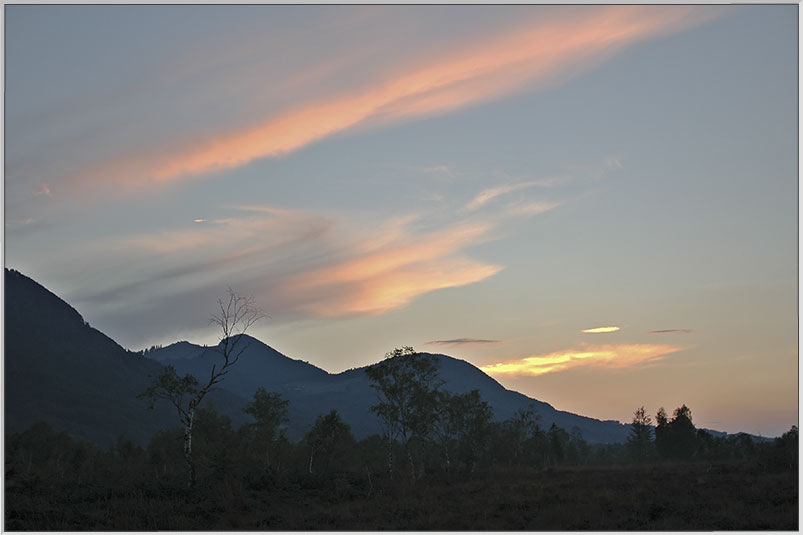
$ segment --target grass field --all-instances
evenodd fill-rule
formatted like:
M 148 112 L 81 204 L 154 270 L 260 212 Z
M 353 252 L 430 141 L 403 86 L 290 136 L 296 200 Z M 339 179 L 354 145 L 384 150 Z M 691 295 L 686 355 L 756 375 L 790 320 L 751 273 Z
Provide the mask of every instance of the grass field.
M 501 468 L 467 477 L 431 475 L 414 483 L 352 473 L 319 477 L 297 474 L 278 476 L 257 475 L 241 480 L 226 476 L 213 484 L 206 482 L 192 492 L 175 485 L 138 483 L 129 488 L 121 481 L 111 489 L 64 481 L 16 480 L 6 484 L 6 530 L 484 530 L 798 530 L 798 472 L 765 472 L 751 463 L 723 462 L 719 463 L 660 463 L 641 465 L 563 468 L 540 471 Z

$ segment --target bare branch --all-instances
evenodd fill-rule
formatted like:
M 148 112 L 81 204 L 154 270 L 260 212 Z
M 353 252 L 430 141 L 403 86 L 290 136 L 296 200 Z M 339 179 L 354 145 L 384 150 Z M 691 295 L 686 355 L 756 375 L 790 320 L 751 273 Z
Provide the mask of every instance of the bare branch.
M 156 379 L 155 383 L 138 397 L 149 400 L 151 409 L 157 400 L 166 400 L 175 407 L 184 426 L 184 454 L 189 470 L 191 487 L 195 486 L 195 469 L 192 457 L 192 433 L 195 411 L 209 391 L 226 376 L 231 366 L 235 365 L 248 345 L 239 345 L 242 337 L 250 327 L 266 315 L 255 304 L 254 298 L 240 295 L 229 287 L 227 291 L 228 299 L 217 299 L 219 312 L 210 319 L 210 324 L 215 324 L 220 328 L 222 336 L 218 348 L 223 357 L 223 365 L 213 364 L 208 379 L 202 386 L 194 376 L 190 375 L 179 378 L 173 366 L 166 366 L 161 375 Z M 185 396 L 189 396 L 189 400 L 185 402 Z M 235 353 L 235 347 L 240 349 Z

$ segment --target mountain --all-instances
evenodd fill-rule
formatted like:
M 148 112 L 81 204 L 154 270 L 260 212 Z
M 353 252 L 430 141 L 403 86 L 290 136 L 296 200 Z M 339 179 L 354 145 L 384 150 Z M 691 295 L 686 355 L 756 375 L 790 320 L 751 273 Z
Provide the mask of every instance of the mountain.
M 22 431 L 37 421 L 46 421 L 59 430 L 105 445 L 123 433 L 140 443 L 146 442 L 155 431 L 179 424 L 174 410 L 164 402 L 150 412 L 137 395 L 146 389 L 166 365 L 173 365 L 179 374 L 191 373 L 202 379 L 221 357 L 218 346 L 199 346 L 185 341 L 139 353 L 127 351 L 103 333 L 91 327 L 74 308 L 33 280 L 16 271 L 5 269 L 6 346 L 5 351 L 5 384 L 6 432 Z M 244 349 L 239 360 L 204 403 L 229 416 L 236 427 L 249 419 L 242 410 L 259 386 L 277 392 L 290 402 L 288 435 L 292 440 L 301 438 L 319 415 L 337 409 L 358 438 L 380 431 L 377 417 L 369 410 L 378 397 L 362 367 L 333 375 L 304 361 L 291 359 L 255 338 L 243 335 L 239 343 Z M 458 394 L 477 389 L 494 410 L 494 420 L 504 420 L 520 409 L 533 405 L 540 416 L 543 428 L 554 423 L 568 431 L 577 426 L 589 442 L 611 443 L 625 441 L 630 427 L 611 421 L 601 421 L 558 410 L 548 404 L 507 389 L 470 363 L 445 355 L 435 354 L 445 389 Z
M 239 335 L 235 354 L 241 353 L 236 365 L 231 367 L 222 386 L 231 391 L 244 393 L 247 397 L 251 397 L 258 387 L 263 387 L 272 390 L 288 383 L 316 381 L 329 376 L 327 372 L 304 361 L 291 359 L 253 337 L 246 335 Z M 221 363 L 222 353 L 222 346 L 200 346 L 183 341 L 146 352 L 146 356 L 164 365 L 172 365 L 180 375 L 191 373 L 197 377 L 207 376 L 213 365 Z
M 137 399 L 137 395 L 146 389 L 163 368 L 159 363 L 125 349 L 101 332 L 91 327 L 75 309 L 36 282 L 15 270 L 5 269 L 5 429 L 7 433 L 22 431 L 39 421 L 45 421 L 58 430 L 64 430 L 77 437 L 105 446 L 122 434 L 140 443 L 146 443 L 156 430 L 178 425 L 174 409 L 163 404 L 150 411 L 145 402 Z M 218 392 L 209 400 L 243 423 L 245 416 L 236 414 L 245 401 L 229 392 Z
M 318 415 L 335 408 L 351 426 L 356 437 L 360 438 L 380 431 L 377 419 L 369 408 L 376 403 L 377 398 L 363 367 L 336 374 L 331 374 L 304 361 L 291 359 L 253 337 L 243 335 L 242 344 L 245 348 L 238 362 L 227 375 L 221 386 L 249 399 L 260 386 L 280 394 L 290 402 L 288 436 L 292 439 L 301 438 L 312 425 Z M 454 393 L 462 393 L 477 389 L 494 410 L 494 420 L 504 420 L 514 415 L 518 410 L 533 405 L 541 419 L 541 425 L 547 428 L 553 423 L 568 430 L 578 426 L 587 441 L 607 443 L 626 441 L 630 427 L 611 421 L 605 422 L 557 410 L 549 404 L 506 389 L 495 380 L 468 362 L 445 355 L 435 354 L 445 389 Z M 190 373 L 202 378 L 221 357 L 218 347 L 200 346 L 183 341 L 165 347 L 147 351 L 147 356 L 163 364 L 173 365 L 179 374 Z

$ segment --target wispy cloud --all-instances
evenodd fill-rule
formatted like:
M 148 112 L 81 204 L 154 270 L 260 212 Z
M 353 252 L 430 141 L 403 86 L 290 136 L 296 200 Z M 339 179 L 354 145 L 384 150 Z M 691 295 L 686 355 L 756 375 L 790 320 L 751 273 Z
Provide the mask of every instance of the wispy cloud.
M 596 64 L 620 49 L 639 40 L 685 27 L 701 20 L 705 12 L 693 6 L 628 6 L 622 5 L 570 11 L 571 15 L 538 22 L 447 53 L 405 63 L 406 70 L 332 98 L 323 98 L 279 112 L 255 125 L 223 129 L 203 139 L 185 140 L 109 162 L 83 175 L 84 179 L 136 186 L 154 185 L 241 166 L 259 158 L 281 156 L 324 138 L 359 125 L 376 125 L 446 112 L 499 97 L 533 84 L 554 83 Z
M 542 200 L 534 201 L 521 194 L 513 196 L 511 194 L 535 188 L 552 188 L 579 180 L 600 179 L 608 172 L 622 167 L 618 156 L 607 156 L 600 162 L 582 165 L 575 164 L 565 165 L 560 174 L 536 179 L 525 180 L 517 179 L 500 170 L 494 170 L 493 174 L 501 177 L 507 181 L 499 185 L 480 191 L 465 204 L 463 210 L 470 213 L 487 206 L 501 197 L 510 196 L 515 197 L 505 205 L 505 211 L 507 215 L 528 216 L 537 215 L 553 209 L 561 204 L 560 202 Z
M 463 173 L 453 166 L 444 164 L 419 167 L 412 168 L 416 172 L 436 178 L 443 179 L 451 179 L 460 177 Z
M 455 346 L 478 345 L 496 345 L 501 343 L 501 340 L 465 338 L 456 338 L 458 339 L 444 340 L 437 340 L 426 342 L 425 345 L 444 346 Z
M 526 358 L 497 363 L 481 367 L 482 371 L 490 375 L 535 376 L 563 371 L 578 367 L 625 368 L 663 360 L 669 355 L 685 349 L 678 346 L 646 344 L 621 344 L 617 345 L 585 346 L 579 349 L 569 349 L 542 355 L 533 355 Z
M 174 255 L 189 252 L 196 254 L 208 254 L 212 252 L 230 251 L 238 248 L 266 250 L 281 245 L 307 239 L 311 236 L 320 236 L 331 228 L 332 222 L 323 217 L 300 211 L 285 211 L 279 214 L 267 213 L 245 216 L 240 215 L 224 218 L 194 220 L 191 227 L 138 235 L 122 241 L 122 246 L 133 251 Z
M 557 202 L 542 202 L 536 201 L 534 202 L 520 202 L 508 204 L 506 212 L 509 214 L 528 217 L 539 215 L 560 206 L 561 203 Z
M 439 193 L 425 193 L 421 199 L 421 200 L 427 202 L 438 202 L 444 200 L 444 195 Z
M 404 306 L 417 296 L 440 289 L 457 287 L 481 281 L 499 272 L 503 267 L 465 257 L 465 248 L 491 239 L 492 223 L 465 222 L 430 231 L 415 229 L 416 217 L 392 218 L 368 231 L 346 226 L 343 221 L 305 212 L 257 205 L 230 207 L 234 215 L 157 233 L 138 235 L 97 246 L 94 254 L 99 258 L 113 257 L 122 264 L 115 267 L 119 280 L 114 287 L 99 288 L 94 281 L 91 288 L 75 296 L 76 302 L 90 303 L 99 307 L 114 307 L 123 300 L 134 309 L 139 301 L 144 308 L 156 293 L 178 302 L 183 294 L 202 293 L 215 287 L 221 279 L 239 282 L 251 292 L 264 297 L 278 307 L 277 318 L 332 317 L 379 314 Z
M 687 334 L 695 332 L 694 330 L 690 329 L 665 329 L 659 330 L 649 331 L 649 334 L 669 334 L 678 333 Z
M 27 226 L 33 224 L 36 220 L 32 218 L 28 217 L 23 219 L 6 219 L 5 224 L 6 227 L 20 227 Z
M 461 286 L 480 281 L 497 273 L 502 267 L 470 260 L 458 254 L 462 249 L 486 240 L 491 227 L 483 224 L 460 224 L 430 233 L 414 234 L 397 225 L 390 239 L 371 240 L 353 247 L 348 257 L 329 266 L 299 274 L 283 283 L 283 291 L 309 297 L 304 309 L 318 316 L 334 316 L 356 314 L 379 314 L 406 304 L 418 295 L 439 289 Z
M 513 192 L 537 186 L 543 186 L 544 183 L 537 181 L 529 181 L 525 182 L 512 184 L 505 184 L 492 188 L 487 189 L 482 191 L 466 204 L 465 209 L 469 211 L 473 211 L 478 209 L 500 196 Z
M 587 329 L 580 331 L 583 333 L 589 334 L 608 333 L 619 331 L 621 327 L 615 326 L 607 326 L 603 327 L 599 327 Z
M 41 184 L 41 186 L 34 191 L 34 195 L 38 196 L 42 196 L 43 195 L 48 197 L 52 196 L 51 190 L 48 184 L 44 183 L 46 184 Z

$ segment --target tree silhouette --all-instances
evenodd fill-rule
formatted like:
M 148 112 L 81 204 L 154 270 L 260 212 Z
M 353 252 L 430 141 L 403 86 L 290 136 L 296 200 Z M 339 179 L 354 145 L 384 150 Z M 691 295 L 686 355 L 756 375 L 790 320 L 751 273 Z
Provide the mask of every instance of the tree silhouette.
M 778 468 L 786 470 L 797 470 L 799 461 L 799 436 L 798 427 L 793 425 L 791 429 L 775 440 L 773 449 L 771 455 L 771 463 L 775 465 L 774 468 Z
M 443 455 L 446 472 L 450 470 L 454 456 L 463 463 L 467 470 L 474 472 L 477 463 L 486 447 L 490 437 L 490 423 L 492 416 L 492 408 L 482 399 L 479 390 L 473 390 L 463 394 L 454 394 L 444 391 L 439 391 L 437 395 L 437 410 L 436 417 L 433 423 L 432 434 Z
M 669 421 L 665 410 L 662 406 L 656 415 L 655 442 L 656 449 L 660 457 L 670 457 L 672 449 L 671 438 L 671 431 L 669 427 Z
M 537 412 L 534 405 L 530 404 L 525 408 L 519 408 L 513 416 L 502 423 L 503 442 L 508 453 L 507 457 L 509 462 L 518 463 L 526 451 L 525 445 L 540 432 L 540 416 Z
M 392 478 L 393 468 L 393 444 L 396 439 L 400 440 L 408 457 L 412 479 L 416 478 L 413 443 L 422 444 L 430 432 L 437 417 L 438 390 L 443 383 L 438 376 L 438 362 L 432 355 L 416 353 L 412 347 L 407 346 L 387 353 L 384 360 L 366 369 L 366 373 L 372 381 L 371 385 L 376 391 L 380 402 L 370 408 L 379 417 L 388 448 L 388 470 Z
M 693 425 L 691 411 L 687 406 L 683 405 L 675 410 L 673 418 L 669 425 L 672 439 L 672 456 L 676 458 L 685 459 L 690 459 L 695 452 L 697 440 L 697 435 L 695 426 Z
M 688 460 L 694 455 L 698 441 L 696 429 L 692 421 L 691 411 L 685 404 L 675 410 L 671 421 L 667 419 L 666 413 L 662 407 L 656 416 L 657 426 L 655 431 L 656 439 L 656 448 L 662 457 Z
M 309 459 L 308 470 L 310 474 L 314 473 L 314 464 L 316 457 L 324 470 L 328 469 L 331 458 L 337 453 L 344 453 L 346 449 L 353 449 L 354 441 L 349 425 L 342 420 L 337 410 L 333 409 L 329 414 L 318 416 L 314 425 L 305 437 L 305 441 L 309 448 Z
M 269 392 L 263 387 L 259 387 L 255 393 L 252 400 L 243 411 L 255 418 L 255 423 L 249 425 L 250 436 L 256 443 L 264 447 L 264 458 L 265 468 L 270 467 L 272 446 L 274 442 L 282 433 L 281 426 L 287 422 L 287 407 L 289 402 L 276 393 Z
M 642 406 L 635 411 L 631 427 L 631 432 L 628 438 L 627 444 L 632 457 L 636 461 L 641 462 L 649 458 L 653 447 L 652 438 L 651 419 Z
M 225 376 L 232 366 L 236 364 L 247 345 L 242 343 L 243 336 L 250 327 L 264 316 L 251 297 L 242 296 L 229 288 L 227 290 L 228 300 L 218 299 L 219 311 L 211 318 L 210 323 L 218 326 L 221 331 L 221 340 L 217 348 L 222 358 L 222 362 L 214 364 L 207 379 L 202 382 L 190 374 L 180 378 L 173 366 L 167 366 L 148 389 L 138 396 L 149 401 L 149 408 L 153 408 L 157 401 L 162 400 L 169 402 L 176 410 L 184 430 L 183 437 L 183 452 L 188 475 L 188 486 L 194 488 L 196 484 L 196 471 L 192 447 L 193 431 L 197 409 L 204 398 Z

